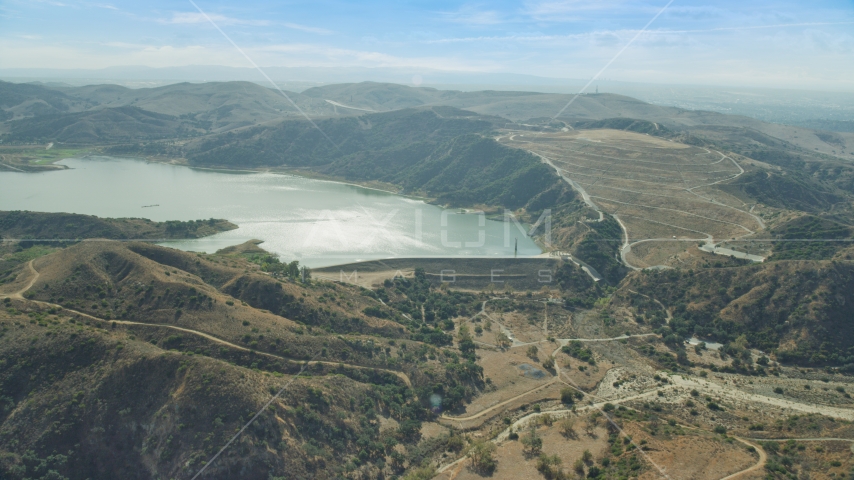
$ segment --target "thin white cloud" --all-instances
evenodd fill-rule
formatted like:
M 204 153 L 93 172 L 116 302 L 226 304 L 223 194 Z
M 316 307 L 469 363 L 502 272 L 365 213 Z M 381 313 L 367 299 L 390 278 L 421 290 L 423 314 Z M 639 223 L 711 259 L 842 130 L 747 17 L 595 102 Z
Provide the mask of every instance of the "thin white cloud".
M 103 68 L 116 65 L 141 65 L 155 68 L 192 65 L 220 65 L 234 67 L 248 67 L 247 61 L 234 49 L 208 45 L 175 46 L 171 45 L 150 45 L 116 42 L 96 44 L 101 48 L 89 48 L 49 44 L 20 40 L 12 42 L 0 38 L 0 64 L 5 68 Z M 298 67 L 402 67 L 420 70 L 475 72 L 496 71 L 501 69 L 501 65 L 481 60 L 476 61 L 450 56 L 422 56 L 402 57 L 379 52 L 340 48 L 317 44 L 300 44 L 294 43 L 244 48 L 245 52 L 259 65 Z
M 464 5 L 455 11 L 445 12 L 439 12 L 439 15 L 446 21 L 459 24 L 479 26 L 490 25 L 494 25 L 504 23 L 505 19 L 503 15 L 499 12 L 494 10 L 487 10 L 481 9 L 479 5 Z
M 283 64 L 298 66 L 322 66 L 335 67 L 350 66 L 373 67 L 410 67 L 431 70 L 476 72 L 493 71 L 499 66 L 488 62 L 437 56 L 433 57 L 401 57 L 380 52 L 349 49 L 317 44 L 308 44 L 292 43 L 259 47 L 246 50 L 253 57 L 258 56 L 266 59 L 268 65 Z M 283 55 L 276 57 L 269 54 L 278 54 Z
M 669 30 L 665 29 L 649 30 L 645 33 L 654 34 L 694 33 L 705 33 L 729 31 L 744 31 L 770 29 L 779 29 L 795 27 L 829 26 L 840 25 L 854 25 L 854 21 L 846 22 L 817 22 L 791 23 L 767 25 L 752 25 L 728 27 L 718 27 L 703 29 L 679 30 Z
M 305 32 L 318 34 L 325 35 L 329 35 L 335 32 L 327 29 L 317 27 L 313 27 L 299 24 L 286 22 L 283 25 L 288 28 Z
M 510 35 L 488 36 L 466 37 L 458 37 L 426 40 L 422 43 L 429 44 L 467 43 L 486 42 L 545 42 L 574 40 L 589 37 L 595 33 L 590 33 L 563 35 Z
M 209 24 L 208 19 L 200 13 L 196 12 L 173 12 L 173 16 L 169 19 L 163 19 L 159 20 L 160 23 L 171 24 Z M 207 15 L 216 23 L 220 25 L 239 25 L 262 26 L 271 25 L 272 22 L 265 20 L 252 20 L 240 19 L 218 14 L 212 13 Z
M 101 44 L 108 47 L 116 48 L 129 49 L 144 49 L 152 47 L 151 45 L 134 43 L 120 42 L 106 42 Z
M 674 18 L 696 20 L 705 20 L 722 18 L 726 16 L 726 11 L 720 8 L 709 5 L 695 6 L 673 5 L 665 12 L 664 16 Z
M 561 21 L 572 21 L 579 20 L 583 13 L 619 10 L 622 13 L 626 13 L 630 6 L 624 0 L 538 0 L 536 1 L 526 1 L 522 10 L 524 14 L 538 21 L 548 22 Z
M 483 42 L 544 42 L 548 43 L 574 41 L 584 39 L 593 39 L 600 40 L 605 37 L 618 37 L 622 38 L 636 34 L 638 30 L 626 29 L 622 30 L 606 30 L 586 32 L 577 34 L 555 35 L 510 35 L 463 37 L 456 37 L 426 40 L 421 43 L 430 44 L 470 43 Z M 814 22 L 728 27 L 718 27 L 702 29 L 686 29 L 682 30 L 664 29 L 651 29 L 643 32 L 642 37 L 668 36 L 701 33 L 780 29 L 800 27 L 854 25 L 854 21 L 848 22 Z
M 242 19 L 213 13 L 208 14 L 212 21 L 219 25 L 266 26 L 281 25 L 287 28 L 314 34 L 327 35 L 334 33 L 333 31 L 327 29 L 289 22 L 281 23 L 281 24 L 267 20 Z M 188 25 L 195 24 L 209 24 L 208 19 L 200 13 L 196 12 L 173 12 L 172 17 L 167 19 L 159 19 L 158 22 L 164 24 Z

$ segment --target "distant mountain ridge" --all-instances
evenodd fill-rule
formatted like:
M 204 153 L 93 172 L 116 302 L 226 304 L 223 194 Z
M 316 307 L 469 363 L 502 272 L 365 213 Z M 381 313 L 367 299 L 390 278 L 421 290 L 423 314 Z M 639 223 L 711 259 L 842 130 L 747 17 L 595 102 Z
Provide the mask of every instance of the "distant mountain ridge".
M 617 118 L 629 118 L 647 121 L 674 130 L 695 130 L 713 126 L 751 129 L 808 151 L 849 159 L 854 158 L 854 132 L 819 132 L 801 127 L 767 123 L 747 117 L 653 105 L 633 98 L 609 93 L 575 95 L 512 91 L 479 91 L 469 92 L 373 82 L 328 85 L 310 88 L 300 93 L 284 92 L 303 112 L 314 118 L 344 117 L 423 106 L 450 106 L 515 122 L 554 117 L 574 98 L 572 105 L 560 114 L 558 121 L 596 121 Z M 278 92 L 251 82 L 231 82 L 181 83 L 153 88 L 131 89 L 114 85 L 97 85 L 81 87 L 58 87 L 0 82 L 0 115 L 6 122 L 48 114 L 72 113 L 97 109 L 131 106 L 192 121 L 209 134 L 262 124 L 269 124 L 290 118 L 303 119 L 302 114 Z M 9 138 L 34 139 L 34 135 L 19 131 Z M 104 135 L 101 142 L 110 143 L 112 139 Z M 1 125 L 0 132 L 9 130 L 9 125 Z

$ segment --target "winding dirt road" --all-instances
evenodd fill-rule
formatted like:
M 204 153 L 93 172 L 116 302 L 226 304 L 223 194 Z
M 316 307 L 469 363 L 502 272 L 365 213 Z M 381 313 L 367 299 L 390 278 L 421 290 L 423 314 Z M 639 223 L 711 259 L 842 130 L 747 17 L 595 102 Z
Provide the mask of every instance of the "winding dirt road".
M 82 312 L 67 308 L 57 304 L 36 300 L 26 299 L 23 295 L 32 287 L 39 277 L 39 272 L 35 270 L 32 259 L 27 265 L 31 273 L 32 277 L 23 288 L 9 295 L 12 298 L 23 300 L 49 307 L 61 309 L 79 316 L 105 323 L 169 329 L 195 335 L 218 344 L 241 351 L 249 352 L 283 361 L 299 364 L 318 364 L 334 366 L 342 365 L 349 368 L 377 371 L 393 374 L 402 380 L 408 387 L 412 386 L 410 378 L 405 373 L 381 368 L 336 362 L 317 360 L 305 361 L 284 357 L 266 352 L 250 349 L 200 331 L 171 325 L 155 324 L 122 320 L 107 320 Z
M 23 294 L 29 290 L 32 287 L 39 277 L 39 273 L 35 269 L 33 265 L 34 260 L 30 260 L 27 264 L 27 266 L 31 274 L 31 279 L 27 282 L 23 288 L 13 293 L 9 294 L 9 297 L 15 299 L 24 300 Z
M 564 159 L 561 164 L 572 165 L 589 170 L 598 171 L 598 174 L 591 175 L 570 171 L 556 165 L 554 160 L 534 151 L 533 142 L 516 138 L 519 134 L 511 133 L 507 135 L 509 141 L 532 145 L 531 147 L 521 147 L 540 158 L 544 162 L 555 170 L 558 175 L 580 194 L 586 204 L 600 214 L 599 222 L 605 218 L 603 212 L 593 199 L 597 199 L 621 205 L 671 212 L 743 229 L 745 233 L 736 238 L 741 238 L 756 234 L 754 230 L 740 223 L 705 216 L 682 210 L 623 201 L 589 194 L 579 181 L 575 181 L 567 175 L 580 175 L 585 177 L 623 179 L 622 177 L 610 177 L 606 175 L 610 170 L 574 164 Z M 696 185 L 685 184 L 679 190 L 687 193 L 698 200 L 747 215 L 757 224 L 759 229 L 765 229 L 764 221 L 753 212 L 729 205 L 694 191 L 736 179 L 745 173 L 744 168 L 734 159 L 724 153 L 703 148 L 704 152 L 696 155 L 709 155 L 716 154 L 720 156 L 718 160 L 705 164 L 679 164 L 633 159 L 633 163 L 643 163 L 665 165 L 671 168 L 675 166 L 709 166 L 719 164 L 728 160 L 737 169 L 735 173 L 708 183 Z M 626 266 L 634 270 L 640 270 L 642 268 L 629 263 L 627 256 L 634 244 L 641 243 L 630 241 L 628 227 L 617 217 L 616 212 L 611 215 L 619 224 L 623 232 L 623 244 L 619 254 L 620 261 Z M 614 164 L 627 159 L 623 158 L 567 148 L 567 152 L 613 160 Z M 675 225 L 669 225 L 642 217 L 636 217 L 646 221 L 705 235 L 708 243 L 713 243 L 712 235 L 707 232 L 702 232 Z M 657 178 L 664 179 L 669 177 L 645 173 L 640 174 L 649 178 L 646 180 L 632 179 L 637 182 L 660 185 L 661 181 L 651 181 Z M 636 192 L 616 187 L 597 185 L 599 187 L 661 197 L 672 197 L 672 196 L 649 192 Z M 641 241 L 672 241 L 672 238 L 641 239 Z M 666 168 L 647 167 L 648 169 L 665 172 L 670 170 Z M 712 248 L 711 253 L 725 255 L 725 251 L 718 253 Z M 725 171 L 714 171 L 708 173 L 725 173 Z M 630 147 L 623 150 L 633 151 Z
M 589 404 L 576 408 L 575 412 L 602 408 L 606 403 L 617 404 L 657 396 L 659 392 L 688 388 L 696 388 L 706 392 L 713 392 L 736 400 L 762 403 L 777 407 L 809 413 L 815 413 L 848 420 L 854 420 L 854 410 L 818 405 L 811 405 L 744 392 L 734 388 L 716 384 L 705 380 L 694 378 L 687 379 L 678 375 L 670 376 L 672 384 L 619 398 L 604 400 L 586 392 L 582 392 L 594 400 Z M 154 324 L 122 320 L 107 320 L 47 302 L 25 299 L 24 294 L 38 281 L 39 275 L 31 260 L 27 265 L 30 277 L 22 288 L 8 295 L 9 297 L 63 310 L 79 316 L 102 322 L 156 328 L 165 328 L 198 336 L 215 343 L 241 351 L 252 351 L 252 350 L 200 331 L 170 325 Z M 732 480 L 763 469 L 767 461 L 767 454 L 756 441 L 842 441 L 854 443 L 854 439 L 836 438 L 799 438 L 763 439 L 732 437 L 738 441 L 755 448 L 759 456 L 758 462 L 751 467 L 723 478 L 720 480 Z M 557 374 L 552 380 L 477 413 L 466 417 L 451 417 L 443 414 L 439 419 L 449 422 L 463 422 L 477 419 L 487 415 L 521 398 L 559 383 L 573 386 L 561 380 L 560 367 L 556 365 Z M 411 387 L 411 380 L 405 373 L 381 368 L 316 360 L 307 362 L 288 358 L 261 351 L 254 351 L 257 354 L 283 361 L 301 364 L 321 364 L 333 366 L 343 365 L 349 368 L 380 371 L 395 375 Z M 573 410 L 565 409 L 530 414 L 516 421 L 509 427 L 492 439 L 496 444 L 505 440 L 511 429 L 519 430 L 533 419 L 543 414 L 558 415 L 572 414 Z M 573 340 L 593 342 L 600 342 L 655 335 L 644 334 L 600 339 L 559 339 L 559 346 L 553 354 L 557 353 L 562 346 Z M 466 456 L 438 469 L 438 474 L 466 461 Z M 485 310 L 487 300 L 482 305 L 482 312 L 488 316 Z
M 721 480 L 729 480 L 742 477 L 750 473 L 758 471 L 763 469 L 767 463 L 767 455 L 762 447 L 747 440 L 741 437 L 733 436 L 731 437 L 743 444 L 753 447 L 759 456 L 758 462 L 744 470 L 735 473 L 722 478 Z

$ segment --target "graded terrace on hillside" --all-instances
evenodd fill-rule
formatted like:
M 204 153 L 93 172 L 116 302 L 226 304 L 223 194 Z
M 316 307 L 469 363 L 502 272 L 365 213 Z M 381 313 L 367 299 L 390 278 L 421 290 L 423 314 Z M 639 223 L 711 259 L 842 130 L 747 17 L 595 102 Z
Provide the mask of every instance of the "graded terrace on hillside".
M 538 134 L 511 132 L 502 136 L 500 141 L 534 152 L 571 182 L 591 205 L 617 220 L 625 232 L 621 255 L 624 262 L 630 267 L 641 268 L 660 265 L 673 266 L 689 243 L 711 248 L 720 241 L 751 236 L 764 228 L 761 210 L 754 213 L 757 204 L 747 204 L 740 199 L 717 188 L 718 184 L 738 179 L 746 170 L 734 159 L 719 151 L 687 145 L 662 138 L 625 131 L 603 129 Z

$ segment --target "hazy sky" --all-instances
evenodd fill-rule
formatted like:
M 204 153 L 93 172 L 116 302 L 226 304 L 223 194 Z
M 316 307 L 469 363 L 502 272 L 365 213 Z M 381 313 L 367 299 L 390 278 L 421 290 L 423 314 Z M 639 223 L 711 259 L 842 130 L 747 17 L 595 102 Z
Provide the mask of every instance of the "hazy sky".
M 471 2 L 429 1 L 237 1 L 197 0 L 197 4 L 261 66 L 336 66 L 399 67 L 428 75 L 433 70 L 521 73 L 549 77 L 585 79 L 597 74 L 668 2 L 553 0 Z M 703 2 L 676 0 L 604 72 L 601 78 L 659 83 L 719 84 L 845 90 L 854 92 L 854 1 L 733 1 Z M 0 0 L 0 68 L 98 68 L 120 65 L 172 66 L 191 65 L 249 66 L 247 62 L 189 1 L 158 1 Z

